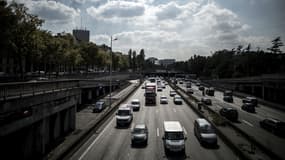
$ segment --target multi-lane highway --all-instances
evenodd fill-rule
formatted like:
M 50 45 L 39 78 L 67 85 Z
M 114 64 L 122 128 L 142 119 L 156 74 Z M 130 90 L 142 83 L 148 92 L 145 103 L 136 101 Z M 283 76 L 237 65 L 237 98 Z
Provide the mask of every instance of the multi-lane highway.
M 173 102 L 173 98 L 169 96 L 170 87 L 166 85 L 166 89 L 161 92 L 157 92 L 157 106 L 145 106 L 144 93 L 144 89 L 139 88 L 125 103 L 130 103 L 131 100 L 135 98 L 141 100 L 141 108 L 139 112 L 134 112 L 134 118 L 130 128 L 116 128 L 116 123 L 115 114 L 109 118 L 109 120 L 83 145 L 73 155 L 71 159 L 87 160 L 102 159 L 110 160 L 111 159 L 121 160 L 145 159 L 149 160 L 166 159 L 190 159 L 195 160 L 202 159 L 221 160 L 238 159 L 237 155 L 218 137 L 218 147 L 214 148 L 206 148 L 202 146 L 194 135 L 193 130 L 193 122 L 198 117 L 184 101 L 182 105 L 175 105 Z M 187 139 L 186 142 L 186 155 L 175 154 L 166 156 L 163 145 L 162 137 L 163 135 L 163 121 L 167 120 L 171 120 L 180 121 L 184 128 Z M 146 123 L 149 133 L 148 143 L 146 147 L 131 147 L 131 127 L 136 123 Z M 162 94 L 168 97 L 168 104 L 159 104 L 159 99 Z
M 197 86 L 196 85 L 192 83 L 192 87 L 194 91 L 194 92 L 193 96 L 199 99 L 203 98 L 201 97 L 206 97 L 211 99 L 212 100 L 212 104 L 210 107 L 218 112 L 222 107 L 226 107 L 230 106 L 235 108 L 238 109 L 239 115 L 239 123 L 233 123 L 245 132 L 250 136 L 253 137 L 261 143 L 268 148 L 270 148 L 272 151 L 285 159 L 284 152 L 285 143 L 285 139 L 277 136 L 261 128 L 260 129 L 259 122 L 262 120 L 269 117 L 278 119 L 282 121 L 285 121 L 285 113 L 279 110 L 274 109 L 264 105 L 258 104 L 258 107 L 256 107 L 256 113 L 250 113 L 245 111 L 241 109 L 242 103 L 242 99 L 238 97 L 233 97 L 234 99 L 234 103 L 230 103 L 223 101 L 223 93 L 219 91 L 215 91 L 215 95 L 213 96 L 209 96 L 207 95 L 203 96 L 201 91 L 199 91 Z M 178 84 L 179 87 L 186 90 L 185 84 Z

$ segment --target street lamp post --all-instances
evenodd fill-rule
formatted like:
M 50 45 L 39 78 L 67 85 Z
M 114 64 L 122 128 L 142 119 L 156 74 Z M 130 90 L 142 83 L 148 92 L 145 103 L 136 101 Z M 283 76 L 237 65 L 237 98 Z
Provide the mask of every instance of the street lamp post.
M 109 88 L 109 105 L 111 108 L 111 99 L 112 85 L 112 58 L 113 60 L 112 56 L 113 58 L 112 53 L 112 41 L 115 40 L 113 41 L 117 40 L 117 38 L 113 39 L 111 35 L 111 40 L 110 49 L 111 53 L 110 51 L 110 60 L 111 58 L 110 65 L 110 73 Z

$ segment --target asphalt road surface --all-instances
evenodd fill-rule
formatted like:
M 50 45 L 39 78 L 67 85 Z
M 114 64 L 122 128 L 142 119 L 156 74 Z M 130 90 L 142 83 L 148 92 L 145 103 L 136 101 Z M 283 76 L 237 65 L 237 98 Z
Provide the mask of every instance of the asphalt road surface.
M 116 123 L 115 114 L 111 117 L 109 119 L 90 139 L 75 152 L 71 158 L 73 160 L 127 160 L 149 160 L 172 159 L 210 160 L 234 160 L 238 159 L 237 155 L 218 137 L 218 147 L 214 148 L 210 148 L 202 146 L 201 145 L 193 133 L 193 122 L 198 117 L 184 101 L 182 106 L 173 104 L 173 98 L 169 96 L 170 87 L 166 85 L 166 89 L 161 92 L 157 92 L 157 106 L 145 106 L 144 93 L 144 89 L 139 88 L 125 103 L 129 103 L 132 99 L 140 99 L 141 103 L 141 107 L 139 112 L 134 112 L 134 118 L 130 127 L 126 128 L 116 128 Z M 174 154 L 166 156 L 163 145 L 162 137 L 163 135 L 163 121 L 167 120 L 171 120 L 180 121 L 185 130 L 187 139 L 186 142 L 186 155 Z M 148 144 L 144 147 L 131 147 L 131 127 L 136 123 L 142 123 L 140 122 L 146 123 L 149 130 Z M 168 104 L 159 104 L 159 99 L 162 94 L 168 97 Z

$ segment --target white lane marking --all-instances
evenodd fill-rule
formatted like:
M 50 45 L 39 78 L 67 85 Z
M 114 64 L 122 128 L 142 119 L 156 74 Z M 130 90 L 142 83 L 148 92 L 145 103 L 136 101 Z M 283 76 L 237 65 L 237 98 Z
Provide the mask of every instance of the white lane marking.
M 158 113 L 158 109 L 156 109 L 156 113 Z
M 173 107 L 173 111 L 176 112 L 176 109 L 174 108 Z
M 184 131 L 187 136 L 187 131 L 184 127 L 183 125 L 183 127 Z
M 99 138 L 100 140 L 100 138 L 106 130 L 108 127 L 109 129 L 109 126 L 113 123 L 114 119 L 114 117 L 109 123 L 103 130 L 96 138 L 91 144 L 91 145 L 88 146 L 88 147 L 84 152 L 79 158 L 78 160 L 82 160 L 84 157 L 93 146 L 97 141 Z
M 244 123 L 252 127 L 254 127 L 252 126 L 254 125 L 249 122 L 245 120 L 242 120 Z
M 159 137 L 159 128 L 157 128 L 157 137 Z

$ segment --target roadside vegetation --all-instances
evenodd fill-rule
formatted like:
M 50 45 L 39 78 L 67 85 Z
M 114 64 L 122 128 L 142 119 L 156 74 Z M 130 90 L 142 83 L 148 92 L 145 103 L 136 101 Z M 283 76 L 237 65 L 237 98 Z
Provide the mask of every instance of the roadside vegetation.
M 214 52 L 211 56 L 204 56 L 196 55 L 192 56 L 189 60 L 185 61 L 177 62 L 171 66 L 177 70 L 183 71 L 187 73 L 196 74 L 198 77 L 213 78 L 217 79 L 222 78 L 232 78 L 245 77 L 258 76 L 264 74 L 285 73 L 285 54 L 281 52 L 280 48 L 283 44 L 280 37 L 278 37 L 271 41 L 272 45 L 266 51 L 260 50 L 258 47 L 257 50 L 251 50 L 251 43 L 244 47 L 240 45 L 236 48 L 229 50 L 225 49 Z
M 0 0 L 0 46 L 0 60 L 5 62 L 9 61 L 9 65 L 13 65 L 12 69 L 6 69 L 2 66 L 0 66 L 0 72 L 10 75 L 16 75 L 20 77 L 23 77 L 28 74 L 43 74 L 76 73 L 83 73 L 100 71 L 101 72 L 109 71 L 110 61 L 111 61 L 110 48 L 106 45 L 98 45 L 92 42 L 86 43 L 76 41 L 74 37 L 69 33 L 58 33 L 56 34 L 41 28 L 44 21 L 37 16 L 28 13 L 28 9 L 24 5 L 13 2 L 9 4 L 6 1 Z M 131 54 L 124 54 L 120 52 L 113 52 L 113 62 L 112 66 L 114 71 L 123 71 L 131 69 L 134 71 L 138 71 L 142 69 L 144 61 L 144 49 L 141 49 L 138 55 L 135 50 L 130 50 Z

